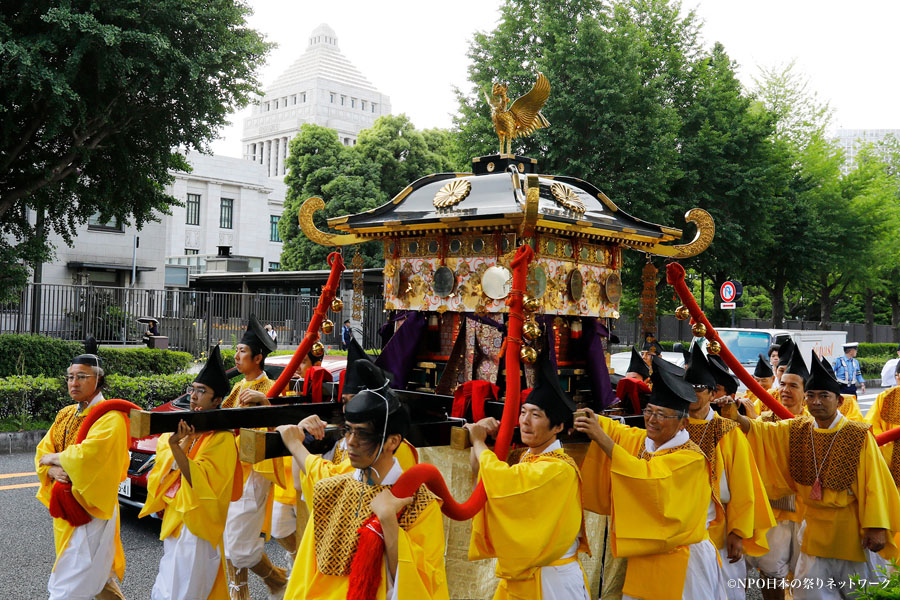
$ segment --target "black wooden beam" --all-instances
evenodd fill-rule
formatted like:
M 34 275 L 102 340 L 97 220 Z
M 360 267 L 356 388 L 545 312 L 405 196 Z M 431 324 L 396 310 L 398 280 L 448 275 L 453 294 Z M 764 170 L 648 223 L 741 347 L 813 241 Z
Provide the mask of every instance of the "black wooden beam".
M 286 424 L 295 424 L 308 416 L 316 414 L 325 421 L 342 421 L 342 407 L 340 403 L 325 402 L 321 403 L 295 403 L 280 405 L 240 408 L 218 409 L 203 411 L 131 411 L 131 438 L 143 438 L 151 435 L 177 431 L 178 424 L 182 419 L 198 431 L 225 430 L 235 430 L 243 428 L 270 427 Z

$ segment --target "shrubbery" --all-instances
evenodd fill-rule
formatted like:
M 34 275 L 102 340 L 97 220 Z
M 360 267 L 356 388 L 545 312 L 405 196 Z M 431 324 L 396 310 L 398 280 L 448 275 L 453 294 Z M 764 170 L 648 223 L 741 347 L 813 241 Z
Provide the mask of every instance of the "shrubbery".
M 16 375 L 45 376 L 54 377 L 63 375 L 73 357 L 84 352 L 83 342 L 62 340 L 45 336 L 33 335 L 4 334 L 0 336 L 0 378 Z M 106 372 L 131 377 L 177 373 L 187 368 L 193 359 L 189 353 L 146 348 L 100 348 L 99 352 Z
M 34 419 L 52 421 L 60 409 L 72 402 L 62 377 L 24 376 L 13 376 L 0 379 L 0 419 L 14 418 L 24 416 Z M 185 388 L 193 381 L 194 374 L 181 374 L 134 377 L 111 375 L 106 377 L 106 388 L 103 392 L 106 398 L 120 398 L 130 401 L 143 408 L 149 409 L 174 399 L 184 393 Z

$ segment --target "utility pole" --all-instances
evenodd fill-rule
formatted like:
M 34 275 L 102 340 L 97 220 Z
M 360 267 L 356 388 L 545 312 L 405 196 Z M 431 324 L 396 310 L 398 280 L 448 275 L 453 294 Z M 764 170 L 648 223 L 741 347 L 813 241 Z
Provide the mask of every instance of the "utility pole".
M 42 309 L 42 271 L 43 259 L 41 257 L 32 264 L 33 272 L 33 276 L 31 308 L 30 334 L 39 334 Z M 36 212 L 36 234 L 39 239 L 45 238 L 45 212 L 43 208 L 39 208 Z

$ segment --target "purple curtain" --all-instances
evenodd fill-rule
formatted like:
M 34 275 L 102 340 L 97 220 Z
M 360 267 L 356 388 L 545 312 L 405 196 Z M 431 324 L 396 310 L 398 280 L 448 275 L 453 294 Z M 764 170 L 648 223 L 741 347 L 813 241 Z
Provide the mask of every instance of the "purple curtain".
M 606 363 L 603 339 L 609 337 L 609 332 L 599 318 L 588 317 L 582 319 L 584 324 L 584 346 L 586 353 L 586 362 L 591 384 L 593 398 L 599 401 L 602 408 L 608 408 L 615 400 L 615 394 L 611 386 L 608 368 Z
M 409 377 L 415 363 L 417 349 L 426 324 L 425 312 L 411 312 L 395 334 L 389 340 L 375 361 L 376 365 L 388 371 L 394 375 L 393 388 L 399 390 L 406 389 Z
M 406 310 L 399 311 L 379 328 L 379 336 L 381 339 L 381 349 L 383 350 L 387 345 L 387 344 L 393 336 L 395 332 L 394 324 L 396 321 L 405 317 L 412 311 Z

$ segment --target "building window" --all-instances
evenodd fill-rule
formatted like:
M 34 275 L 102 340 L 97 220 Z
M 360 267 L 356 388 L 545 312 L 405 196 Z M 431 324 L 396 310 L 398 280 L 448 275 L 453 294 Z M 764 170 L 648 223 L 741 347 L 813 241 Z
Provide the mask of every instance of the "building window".
M 303 92 L 300 94 L 301 98 L 301 102 L 304 103 L 306 102 L 306 94 L 307 93 Z
M 330 103 L 334 103 L 335 97 L 335 93 L 330 93 Z
M 113 217 L 107 220 L 102 220 L 99 212 L 90 216 L 88 223 L 88 230 L 115 232 L 122 232 L 123 230 L 121 222 L 118 217 Z
M 280 263 L 278 262 L 269 262 L 268 265 L 268 269 L 270 272 L 273 271 L 279 271 L 280 269 Z
M 371 112 L 374 113 L 375 113 L 376 109 L 376 104 L 374 103 L 372 103 L 371 108 Z
M 365 100 L 361 100 L 361 110 L 365 111 L 366 109 L 366 102 Z
M 187 247 L 184 251 L 185 256 L 186 255 L 198 255 L 199 251 L 198 249 L 187 249 Z
M 232 229 L 233 219 L 233 199 L 227 198 L 221 198 L 220 209 L 220 228 L 225 229 Z
M 296 105 L 297 103 L 297 95 L 292 95 L 291 98 L 292 102 L 291 103 L 292 105 Z
M 341 104 L 343 107 L 346 103 L 346 96 L 341 95 Z
M 279 232 L 278 225 L 280 219 L 280 215 L 270 215 L 270 242 L 282 242 Z
M 356 100 L 355 98 L 351 98 L 351 108 L 355 108 L 356 104 Z
M 186 212 L 186 225 L 199 225 L 200 215 L 200 194 L 193 194 L 187 193 Z
M 279 102 L 277 99 L 274 103 L 274 109 L 276 109 L 276 111 L 279 107 Z

